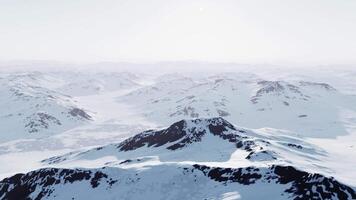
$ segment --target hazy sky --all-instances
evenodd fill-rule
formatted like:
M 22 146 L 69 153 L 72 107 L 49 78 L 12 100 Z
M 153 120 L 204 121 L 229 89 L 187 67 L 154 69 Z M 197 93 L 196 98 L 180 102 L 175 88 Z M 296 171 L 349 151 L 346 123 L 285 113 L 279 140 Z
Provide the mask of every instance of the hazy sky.
M 47 60 L 70 61 L 149 61 L 190 60 L 236 62 L 285 62 L 328 63 L 356 63 L 356 0 L 174 0 L 15 0 L 0 0 L 0 60 Z

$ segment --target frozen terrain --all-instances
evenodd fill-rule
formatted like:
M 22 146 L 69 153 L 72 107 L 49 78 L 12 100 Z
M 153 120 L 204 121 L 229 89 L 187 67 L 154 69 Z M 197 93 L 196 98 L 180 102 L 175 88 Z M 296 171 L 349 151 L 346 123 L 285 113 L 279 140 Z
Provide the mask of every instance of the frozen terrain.
M 257 72 L 252 68 L 233 72 L 175 73 L 147 73 L 95 71 L 53 71 L 1 72 L 0 78 L 0 179 L 0 199 L 107 199 L 140 199 L 144 198 L 157 199 L 306 199 L 355 199 L 356 177 L 356 93 L 356 70 L 325 70 L 321 71 L 305 70 L 286 71 L 262 70 Z

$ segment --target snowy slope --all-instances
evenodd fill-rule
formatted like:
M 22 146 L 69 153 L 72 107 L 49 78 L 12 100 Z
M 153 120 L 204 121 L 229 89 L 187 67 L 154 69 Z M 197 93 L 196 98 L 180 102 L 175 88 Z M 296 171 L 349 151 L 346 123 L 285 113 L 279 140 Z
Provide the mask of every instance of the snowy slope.
M 127 139 L 120 143 L 97 148 L 83 152 L 75 152 L 45 160 L 42 162 L 55 166 L 65 165 L 74 166 L 80 165 L 89 166 L 91 161 L 93 168 L 88 169 L 78 168 L 71 169 L 59 168 L 45 168 L 24 174 L 15 175 L 0 182 L 0 197 L 7 199 L 29 198 L 50 199 L 110 199 L 114 198 L 131 199 L 140 199 L 144 198 L 153 199 L 222 199 L 230 197 L 246 199 L 266 198 L 273 199 L 348 199 L 356 197 L 355 189 L 345 185 L 330 177 L 297 169 L 283 160 L 282 156 L 274 152 L 278 145 L 283 145 L 290 155 L 297 154 L 291 150 L 300 151 L 312 155 L 318 153 L 308 148 L 308 144 L 302 143 L 296 138 L 289 137 L 277 141 L 260 134 L 247 129 L 237 128 L 222 118 L 185 120 L 175 123 L 166 129 L 155 131 L 147 131 Z M 111 157 L 117 157 L 114 161 Z M 262 160 L 257 158 L 263 156 Z
M 136 158 L 145 158 L 144 160 L 156 162 L 188 162 L 213 163 L 217 166 L 244 166 L 277 163 L 293 163 L 294 159 L 300 166 L 303 162 L 311 168 L 310 162 L 325 154 L 322 150 L 314 146 L 304 142 L 299 138 L 286 135 L 271 134 L 256 130 L 256 131 L 234 126 L 222 118 L 210 118 L 208 119 L 182 120 L 173 124 L 166 129 L 158 130 L 149 130 L 135 136 L 127 139 L 120 143 L 100 147 L 87 151 L 72 152 L 67 155 L 53 157 L 42 161 L 46 164 L 62 166 L 61 164 L 68 166 L 83 163 L 87 163 L 82 167 L 98 166 L 105 165 L 112 166 Z
M 310 75 L 296 76 L 291 73 L 269 73 L 257 75 L 253 73 L 186 74 L 169 74 L 158 76 L 139 75 L 119 72 L 33 72 L 0 74 L 0 171 L 0 178 L 10 177 L 0 182 L 0 199 L 27 197 L 34 199 L 39 195 L 44 199 L 107 199 L 144 199 L 305 199 L 314 195 L 314 199 L 355 199 L 356 174 L 354 158 L 356 154 L 356 93 L 353 86 L 354 73 L 342 73 L 328 74 L 324 71 L 322 76 Z
M 136 81 L 140 78 L 134 74 L 126 72 L 109 72 L 111 73 L 100 72 L 96 73 L 92 72 L 78 72 L 70 73 L 66 72 L 60 74 L 62 78 L 66 83 L 59 87 L 57 90 L 72 96 L 82 96 L 98 94 L 100 93 L 114 91 L 136 87 L 140 84 Z
M 143 169 L 124 169 L 112 168 L 90 169 L 65 169 L 47 168 L 34 171 L 27 174 L 18 174 L 0 182 L 0 199 L 24 199 L 28 198 L 35 199 L 250 199 L 347 199 L 356 198 L 355 190 L 331 178 L 325 177 L 319 174 L 312 174 L 287 166 L 272 166 L 268 168 L 214 168 L 201 165 L 179 165 L 174 164 L 156 166 Z
M 86 123 L 91 120 L 91 116 L 83 109 L 79 107 L 73 99 L 69 96 L 41 86 L 46 81 L 50 82 L 52 80 L 41 79 L 42 74 L 33 74 L 13 74 L 6 76 L 2 76 L 0 80 L 0 109 L 2 112 L 0 118 L 0 132 L 2 136 L 0 140 L 1 142 L 15 139 L 30 138 L 36 138 L 50 135 L 61 132 Z
M 93 122 L 96 112 L 91 108 L 81 103 L 78 99 L 85 95 L 97 95 L 104 92 L 110 92 L 124 90 L 139 86 L 139 77 L 132 73 L 120 72 L 111 73 L 107 72 L 71 72 L 67 71 L 61 72 L 42 72 L 35 71 L 31 72 L 22 72 L 0 73 L 0 108 L 2 112 L 0 116 L 0 133 L 3 137 L 0 138 L 0 142 L 8 141 L 16 139 L 38 138 L 64 132 L 73 128 Z
M 165 126 L 182 118 L 210 117 L 219 116 L 224 117 L 233 122 L 245 127 L 256 128 L 270 127 L 292 131 L 305 136 L 314 137 L 333 137 L 347 134 L 344 123 L 339 114 L 342 109 L 352 110 L 356 110 L 355 100 L 355 96 L 345 94 L 341 93 L 329 85 L 325 83 L 301 81 L 276 81 L 264 80 L 253 74 L 221 74 L 204 78 L 196 79 L 178 76 L 175 78 L 171 74 L 169 82 L 162 78 L 154 84 L 137 90 L 123 97 L 118 98 L 120 102 L 126 102 L 133 105 L 145 116 L 149 119 Z

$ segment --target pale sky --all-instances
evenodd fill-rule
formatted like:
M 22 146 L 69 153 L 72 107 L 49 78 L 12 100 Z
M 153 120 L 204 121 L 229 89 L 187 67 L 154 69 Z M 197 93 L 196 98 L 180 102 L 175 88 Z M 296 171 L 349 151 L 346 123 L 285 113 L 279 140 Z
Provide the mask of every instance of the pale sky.
M 139 62 L 154 61 L 192 60 L 223 62 L 293 62 L 326 64 L 331 63 L 356 63 L 356 0 L 17 0 L 0 0 L 0 60 L 44 60 L 98 62 L 103 61 L 135 61 Z

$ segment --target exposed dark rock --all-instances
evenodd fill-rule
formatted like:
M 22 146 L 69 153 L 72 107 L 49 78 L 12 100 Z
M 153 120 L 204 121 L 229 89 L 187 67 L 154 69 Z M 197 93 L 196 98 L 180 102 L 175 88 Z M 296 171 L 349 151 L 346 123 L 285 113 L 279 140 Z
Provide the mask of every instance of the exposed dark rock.
M 6 200 L 13 200 L 30 199 L 30 194 L 31 196 L 36 195 L 32 198 L 38 200 L 45 197 L 49 197 L 54 190 L 55 190 L 54 185 L 71 183 L 85 181 L 89 181 L 92 188 L 98 187 L 103 179 L 105 179 L 107 184 L 111 185 L 116 180 L 108 179 L 108 175 L 104 173 L 99 171 L 93 172 L 89 170 L 73 169 L 66 169 L 46 168 L 26 173 L 28 174 L 17 174 L 13 176 L 0 181 L 0 198 Z M 33 192 L 40 191 L 38 194 Z
M 262 175 L 258 173 L 257 173 L 260 169 L 251 167 L 247 168 L 239 168 L 235 169 L 231 168 L 210 168 L 205 166 L 195 165 L 194 166 L 194 167 L 204 172 L 207 176 L 216 181 L 221 182 L 231 181 L 232 182 L 237 182 L 241 184 L 248 185 L 255 183 L 256 181 L 262 177 Z
M 276 175 L 278 174 L 277 183 L 284 184 L 291 184 L 291 187 L 284 191 L 288 193 L 294 194 L 295 198 L 293 198 L 298 200 L 307 199 L 334 199 L 335 197 L 340 200 L 355 199 L 356 195 L 355 191 L 351 188 L 338 182 L 332 177 L 326 177 L 322 175 L 318 174 L 314 174 L 298 170 L 293 167 L 289 166 L 274 166 L 271 168 Z
M 302 149 L 304 148 L 300 145 L 295 144 L 291 143 L 286 144 L 290 147 L 293 147 L 298 149 Z
M 183 115 L 184 116 L 188 116 L 192 118 L 197 118 L 199 117 L 199 113 L 196 112 L 194 107 L 188 106 L 183 106 L 185 107 L 179 106 L 177 106 L 177 110 L 178 109 L 176 112 L 172 113 L 169 115 L 170 117 Z M 192 102 L 196 101 L 193 98 Z
M 223 117 L 230 116 L 230 113 L 226 111 L 218 109 L 217 108 L 217 112 L 220 117 Z
M 250 101 L 254 104 L 260 103 L 259 102 L 259 100 L 266 94 L 272 94 L 278 96 L 284 95 L 285 99 L 298 98 L 307 101 L 310 97 L 306 95 L 305 95 L 301 92 L 299 87 L 282 81 L 259 81 L 258 84 L 262 87 L 256 91 L 255 95 L 251 97 Z M 294 97 L 286 96 L 284 92 L 288 91 L 295 94 L 296 96 Z M 286 101 L 281 102 L 286 106 L 290 106 L 290 103 Z
M 277 160 L 277 158 L 273 155 L 276 153 L 264 150 L 262 151 L 254 151 L 250 152 L 248 156 L 246 156 L 246 159 L 251 160 L 258 159 L 267 160 L 265 159 L 270 160 Z M 262 156 L 262 158 L 259 158 L 259 156 Z
M 169 146 L 165 147 L 170 150 L 176 150 L 185 147 L 190 144 L 201 141 L 203 136 L 207 134 L 207 130 L 212 134 L 230 142 L 235 143 L 237 148 L 242 148 L 246 150 L 251 151 L 256 145 L 254 141 L 248 139 L 248 137 L 239 135 L 238 133 L 245 133 L 245 130 L 238 130 L 231 124 L 227 121 L 220 117 L 216 118 L 206 119 L 198 119 L 186 121 L 184 120 L 175 123 L 166 129 L 155 131 L 152 130 L 144 132 L 128 139 L 119 144 L 118 147 L 121 151 L 128 151 L 137 149 L 144 146 L 151 147 L 159 147 L 167 144 Z M 187 127 L 187 123 L 194 124 L 190 127 Z
M 230 168 L 210 167 L 196 164 L 191 167 L 183 167 L 183 175 L 187 175 L 191 174 L 195 171 L 200 172 L 204 175 L 215 181 L 220 182 L 224 185 L 231 183 L 237 183 L 245 185 L 251 185 L 258 182 L 264 184 L 277 184 L 287 188 L 283 191 L 289 195 L 288 198 L 297 200 L 308 199 L 337 199 L 344 200 L 356 198 L 356 194 L 353 189 L 337 181 L 331 177 L 326 177 L 320 174 L 315 174 L 302 171 L 290 166 L 286 166 L 274 165 L 270 167 L 262 168 L 253 167 L 237 168 Z M 62 185 L 71 184 L 75 182 L 87 182 L 88 188 L 95 189 L 103 183 L 107 191 L 118 181 L 101 171 L 96 170 L 62 169 L 47 168 L 38 170 L 24 174 L 18 174 L 0 181 L 0 199 L 9 200 L 34 199 L 39 200 L 45 198 L 51 198 L 51 194 L 56 191 L 57 185 Z M 132 184 L 140 180 L 140 176 L 134 179 L 130 179 Z
M 285 88 L 282 84 L 281 82 L 277 81 L 261 81 L 257 83 L 262 86 L 264 86 L 256 92 L 256 96 L 260 95 L 261 94 L 265 93 L 280 92 L 284 90 Z
M 47 129 L 49 128 L 51 124 L 57 125 L 61 125 L 61 121 L 56 118 L 46 113 L 40 112 L 39 112 L 27 117 L 26 121 L 27 119 L 29 122 L 25 124 L 25 127 L 29 129 L 28 131 L 31 133 L 39 132 L 42 129 Z
M 232 124 L 220 117 L 218 118 L 213 118 L 207 121 L 209 121 L 210 122 L 208 126 L 210 131 L 215 135 L 222 135 L 223 132 L 228 131 L 228 128 L 232 130 L 236 130 L 234 126 Z
M 100 180 L 103 178 L 107 178 L 109 177 L 105 174 L 100 172 L 96 172 L 94 176 L 91 180 L 90 182 L 93 188 L 95 188 L 100 184 Z
M 313 199 L 317 200 L 322 199 L 339 199 L 344 200 L 356 198 L 356 193 L 352 188 L 342 184 L 331 177 L 326 177 L 319 174 L 314 174 L 298 170 L 290 166 L 283 166 L 275 165 L 268 168 L 258 168 L 254 167 L 240 168 L 227 168 L 211 167 L 195 164 L 193 167 L 203 172 L 204 175 L 207 176 L 213 180 L 220 182 L 235 182 L 246 185 L 254 184 L 257 181 L 270 183 L 273 181 L 278 184 L 284 185 L 288 186 L 285 192 L 291 194 L 291 198 L 296 200 L 309 199 Z
M 130 159 L 126 160 L 125 160 L 119 163 L 120 164 L 124 164 L 131 163 L 133 161 Z
M 119 144 L 118 148 L 123 151 L 135 150 L 136 149 L 142 147 L 146 145 L 149 147 L 153 146 L 154 147 L 159 147 L 168 143 L 177 141 L 183 138 L 187 134 L 184 129 L 186 125 L 186 123 L 183 119 L 182 121 L 177 122 L 172 125 L 168 128 L 163 130 L 154 132 L 155 131 L 147 131 L 130 138 L 124 141 L 120 144 Z
M 84 110 L 77 108 L 72 108 L 69 112 L 70 115 L 74 117 L 79 117 L 89 120 L 91 120 L 91 116 L 84 111 Z

